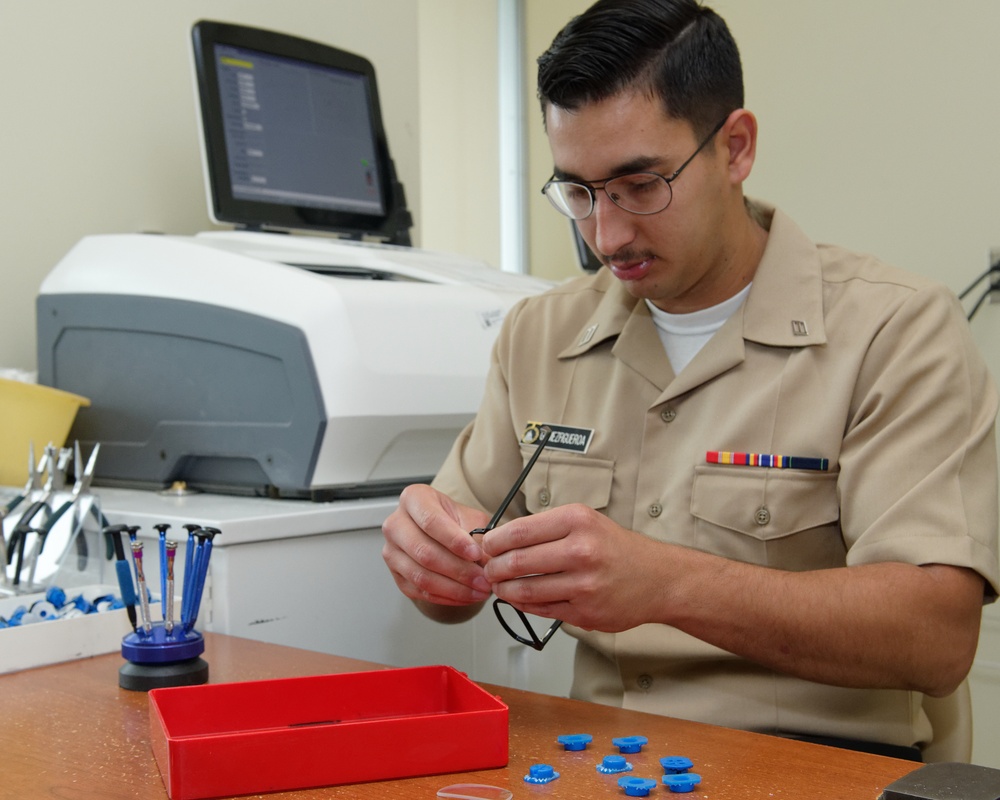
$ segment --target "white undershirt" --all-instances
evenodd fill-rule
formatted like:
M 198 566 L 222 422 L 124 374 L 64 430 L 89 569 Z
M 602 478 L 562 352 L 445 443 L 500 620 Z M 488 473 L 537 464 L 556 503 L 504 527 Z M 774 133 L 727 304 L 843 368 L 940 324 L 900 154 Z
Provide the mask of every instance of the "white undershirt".
M 750 290 L 750 283 L 739 293 L 717 305 L 690 313 L 676 314 L 666 312 L 653 305 L 648 299 L 646 302 L 675 374 L 679 374 L 716 332 L 743 303 Z

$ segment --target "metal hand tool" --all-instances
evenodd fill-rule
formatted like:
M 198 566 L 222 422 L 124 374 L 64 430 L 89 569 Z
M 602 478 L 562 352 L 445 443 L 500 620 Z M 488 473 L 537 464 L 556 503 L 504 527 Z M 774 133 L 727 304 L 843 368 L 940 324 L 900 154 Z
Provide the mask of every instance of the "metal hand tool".
M 76 480 L 68 498 L 49 516 L 43 526 L 36 529 L 37 536 L 29 560 L 30 568 L 29 583 L 33 583 L 38 559 L 52 530 L 61 517 L 71 508 L 75 508 L 89 488 L 92 481 L 100 446 L 99 444 L 95 446 L 84 469 L 79 469 L 82 462 L 78 442 L 75 446 Z M 86 569 L 86 540 L 81 531 L 78 530 L 79 524 L 78 516 L 74 513 L 74 523 L 69 532 L 70 537 L 75 534 L 78 557 L 83 558 L 83 563 L 77 565 L 80 570 Z M 84 548 L 81 553 L 81 540 Z M 61 482 L 57 478 L 53 483 Z
M 38 530 L 32 523 L 40 513 L 49 511 L 48 502 L 54 490 L 56 480 L 55 476 L 58 471 L 58 449 L 51 446 L 46 446 L 46 451 L 39 468 L 40 473 L 44 464 L 48 469 L 48 477 L 39 495 L 31 495 L 37 497 L 22 514 L 12 532 L 7 544 L 8 556 L 8 564 L 14 559 L 16 549 L 16 565 L 12 581 L 14 587 L 20 584 L 21 571 L 23 567 L 24 553 L 27 536 Z
M 165 630 L 169 634 L 173 632 L 174 624 L 174 564 L 177 547 L 177 542 L 171 541 L 165 542 L 166 564 L 166 603 L 164 617 Z
M 166 533 L 171 526 L 165 523 L 161 523 L 153 526 L 158 532 L 159 536 L 159 556 L 160 578 L 161 604 L 161 617 L 166 620 L 167 598 L 167 593 L 166 586 L 167 582 L 166 545 Z
M 181 621 L 187 622 L 189 605 L 194 593 L 194 588 L 196 580 L 195 576 L 194 561 L 196 546 L 195 532 L 200 529 L 200 525 L 188 523 L 183 526 L 188 532 L 185 554 L 185 562 L 183 579 L 181 609 Z
M 131 545 L 137 578 L 137 589 L 139 594 L 140 610 L 143 629 L 147 635 L 151 632 L 152 628 L 146 583 L 143 568 L 143 544 L 134 540 Z
M 29 443 L 28 480 L 22 492 L 9 501 L 0 512 L 0 521 L 8 515 L 24 500 L 29 498 L 42 488 L 41 476 L 44 472 L 47 461 L 47 455 L 43 455 L 42 461 L 36 466 L 34 446 L 33 442 Z
M 50 444 L 46 449 L 49 454 L 49 479 L 48 483 L 52 493 L 59 492 L 65 489 L 65 481 L 66 469 L 74 452 L 72 448 L 58 448 Z M 55 469 L 53 470 L 53 464 L 55 464 Z
M 195 563 L 194 567 L 195 575 L 194 590 L 188 606 L 188 617 L 184 622 L 184 632 L 190 631 L 196 623 L 203 593 L 214 539 L 221 531 L 215 528 L 204 527 L 194 533 L 198 541 L 198 551 L 195 556 Z
M 123 604 L 125 605 L 133 630 L 137 630 L 136 598 L 131 569 L 126 556 L 122 538 L 122 534 L 126 529 L 126 525 L 104 527 L 104 533 L 108 540 L 109 547 L 113 548 L 116 558 L 116 571 Z

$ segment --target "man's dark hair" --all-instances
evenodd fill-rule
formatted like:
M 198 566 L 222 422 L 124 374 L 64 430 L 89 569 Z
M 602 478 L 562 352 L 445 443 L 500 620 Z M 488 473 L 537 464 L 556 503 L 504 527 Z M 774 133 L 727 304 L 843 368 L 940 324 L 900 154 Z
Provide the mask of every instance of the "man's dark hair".
M 627 90 L 643 91 L 660 98 L 669 117 L 689 121 L 696 135 L 704 136 L 732 111 L 744 105 L 743 78 L 738 48 L 724 20 L 709 8 L 700 5 L 696 0 L 599 0 L 586 11 L 570 20 L 555 38 L 548 50 L 538 58 L 538 95 L 544 114 L 549 103 L 572 111 L 591 102 L 605 100 Z

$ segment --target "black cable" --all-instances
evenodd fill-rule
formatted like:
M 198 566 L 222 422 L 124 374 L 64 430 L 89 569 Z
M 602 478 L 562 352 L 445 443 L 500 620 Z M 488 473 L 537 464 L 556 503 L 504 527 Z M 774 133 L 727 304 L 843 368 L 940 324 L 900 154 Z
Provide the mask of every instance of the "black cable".
M 976 302 L 967 316 L 967 320 L 971 321 L 973 317 L 986 299 L 994 290 L 992 284 L 985 289 Z
M 974 281 L 965 288 L 958 296 L 960 300 L 965 298 L 983 279 L 990 275 L 1000 267 L 1000 260 L 997 263 L 993 264 L 984 272 L 974 279 Z M 978 308 L 979 303 L 977 303 Z

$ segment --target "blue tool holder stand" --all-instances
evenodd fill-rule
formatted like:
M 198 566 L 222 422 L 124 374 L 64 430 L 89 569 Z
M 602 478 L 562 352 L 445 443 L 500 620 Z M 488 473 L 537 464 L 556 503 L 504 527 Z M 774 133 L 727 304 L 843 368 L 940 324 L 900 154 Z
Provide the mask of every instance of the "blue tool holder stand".
M 140 625 L 138 631 L 127 634 L 122 640 L 122 654 L 126 661 L 119 671 L 119 686 L 127 690 L 142 691 L 158 688 L 205 684 L 208 680 L 208 664 L 201 657 L 205 647 L 203 635 L 192 628 L 186 631 L 183 625 L 177 624 L 169 634 L 163 622 L 154 622 L 148 634 Z

